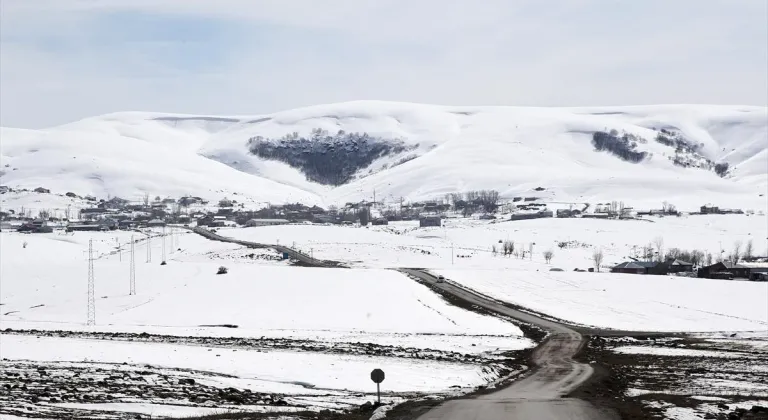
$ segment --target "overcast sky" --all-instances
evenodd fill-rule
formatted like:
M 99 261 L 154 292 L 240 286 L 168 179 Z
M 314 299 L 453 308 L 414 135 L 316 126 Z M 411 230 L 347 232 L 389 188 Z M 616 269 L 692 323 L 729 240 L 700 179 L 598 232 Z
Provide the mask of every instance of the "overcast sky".
M 153 111 L 210 114 L 259 114 L 308 105 L 362 99 L 375 99 L 457 105 L 522 105 L 557 106 L 671 103 L 706 103 L 760 105 L 768 104 L 768 0 L 466 0 L 0 0 L 0 126 L 44 127 L 115 111 Z

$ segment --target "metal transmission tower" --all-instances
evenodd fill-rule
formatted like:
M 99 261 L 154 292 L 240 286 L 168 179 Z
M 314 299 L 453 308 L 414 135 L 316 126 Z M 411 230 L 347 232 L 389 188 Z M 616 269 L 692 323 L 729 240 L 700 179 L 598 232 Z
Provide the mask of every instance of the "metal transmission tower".
M 129 295 L 136 295 L 135 278 L 135 256 L 134 258 L 135 253 L 134 240 L 133 236 L 131 236 L 130 257 L 130 270 L 129 291 Z
M 95 296 L 94 285 L 95 281 L 94 278 L 93 259 L 92 238 L 89 242 L 89 247 L 88 254 L 89 258 L 88 267 L 88 291 L 87 314 L 87 325 L 95 325 Z

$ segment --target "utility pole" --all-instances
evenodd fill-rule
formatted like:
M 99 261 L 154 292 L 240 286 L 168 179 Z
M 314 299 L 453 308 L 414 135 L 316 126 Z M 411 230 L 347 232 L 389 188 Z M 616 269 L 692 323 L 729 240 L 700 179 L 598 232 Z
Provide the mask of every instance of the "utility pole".
M 452 241 L 451 246 L 451 258 L 452 266 L 454 263 L 454 244 Z
M 133 235 L 131 236 L 130 255 L 130 266 L 129 289 L 129 295 L 136 295 L 135 284 L 135 256 L 134 258 L 135 252 L 135 248 Z
M 161 264 L 165 264 L 166 262 L 166 230 L 165 226 L 163 226 L 162 233 L 162 260 Z
M 95 325 L 95 283 L 93 263 L 93 257 L 92 238 L 89 241 L 89 248 L 88 253 L 89 257 L 88 261 L 88 288 L 87 311 L 87 325 Z
M 122 261 L 121 252 L 121 247 L 119 241 L 119 240 L 117 237 L 115 238 L 118 252 L 119 256 L 119 260 L 120 262 Z
M 151 230 L 149 234 L 147 234 L 147 252 L 146 263 L 150 263 L 151 261 Z

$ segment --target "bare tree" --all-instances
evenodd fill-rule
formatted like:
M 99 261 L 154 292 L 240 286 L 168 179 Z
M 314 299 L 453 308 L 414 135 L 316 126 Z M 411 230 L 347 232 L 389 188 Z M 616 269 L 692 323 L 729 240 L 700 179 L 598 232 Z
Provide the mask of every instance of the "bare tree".
M 148 192 L 145 192 L 143 198 L 143 202 L 144 206 L 148 206 L 149 204 L 149 198 L 150 196 Z
M 705 260 L 705 255 L 703 251 L 697 250 L 692 250 L 690 254 L 691 256 L 690 261 L 694 266 L 698 266 L 702 264 Z
M 551 249 L 544 252 L 543 255 L 547 264 L 549 264 L 550 263 L 553 256 L 553 252 Z
M 704 261 L 705 261 L 705 265 L 710 266 L 708 265 L 712 265 L 713 261 L 713 257 L 711 253 L 709 252 L 707 252 Z
M 650 243 L 643 247 L 643 258 L 647 261 L 652 261 L 653 257 L 653 245 Z
M 603 253 L 601 249 L 595 249 L 592 256 L 593 261 L 595 266 L 595 270 L 598 272 L 600 271 L 600 267 L 603 261 L 603 257 L 604 257 Z
M 746 244 L 744 250 L 743 255 L 743 259 L 746 260 L 751 260 L 753 255 L 753 242 L 751 238 Z
M 733 251 L 730 257 L 730 259 L 734 264 L 738 263 L 741 257 L 741 247 L 742 243 L 740 241 L 736 241 L 734 244 Z
M 498 251 L 496 245 L 494 245 L 496 244 L 492 245 L 492 255 L 495 256 L 497 255 Z
M 653 244 L 655 245 L 658 258 L 659 261 L 662 261 L 664 257 L 663 250 L 664 241 L 663 237 L 659 236 L 658 235 L 655 239 L 654 237 Z

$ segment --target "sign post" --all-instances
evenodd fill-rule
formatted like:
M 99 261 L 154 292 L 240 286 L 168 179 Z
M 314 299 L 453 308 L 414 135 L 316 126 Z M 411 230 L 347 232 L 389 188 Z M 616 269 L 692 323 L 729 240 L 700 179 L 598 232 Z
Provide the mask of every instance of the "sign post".
M 371 373 L 371 380 L 377 384 L 377 400 L 379 405 L 381 404 L 380 397 L 380 383 L 385 379 L 385 375 L 383 371 L 383 370 L 376 368 L 378 369 L 374 369 Z

